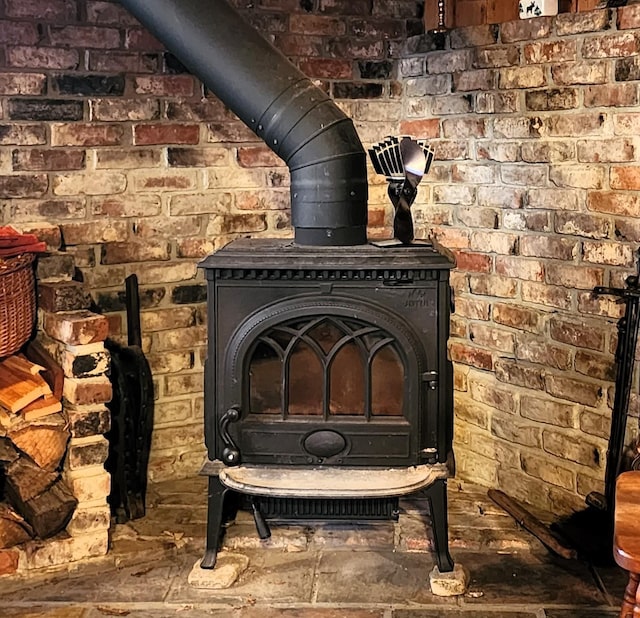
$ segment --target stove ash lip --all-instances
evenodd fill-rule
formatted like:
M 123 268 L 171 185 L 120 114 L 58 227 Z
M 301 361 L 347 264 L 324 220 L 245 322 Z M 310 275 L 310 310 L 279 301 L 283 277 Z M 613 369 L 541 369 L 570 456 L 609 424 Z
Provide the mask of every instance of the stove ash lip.
M 365 151 L 353 123 L 324 91 L 319 88 L 250 25 L 224 0 L 119 0 L 122 4 L 288 165 L 291 175 L 291 210 L 296 242 L 304 246 L 352 246 L 366 244 L 368 183 Z

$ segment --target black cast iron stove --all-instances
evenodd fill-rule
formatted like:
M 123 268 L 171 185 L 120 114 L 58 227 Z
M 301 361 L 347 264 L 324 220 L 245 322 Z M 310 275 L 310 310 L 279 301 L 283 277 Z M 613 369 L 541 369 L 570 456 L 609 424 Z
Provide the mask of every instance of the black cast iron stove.
M 202 262 L 208 282 L 209 336 L 205 389 L 205 434 L 209 460 L 202 471 L 209 476 L 207 549 L 201 567 L 214 567 L 227 494 L 230 490 L 250 497 L 259 534 L 268 537 L 267 517 L 372 519 L 396 515 L 398 497 L 425 489 L 429 502 L 439 571 L 450 571 L 453 567 L 447 548 L 446 479 L 452 468 L 452 366 L 446 355 L 450 310 L 449 272 L 454 260 L 431 246 L 380 248 L 369 244 L 352 247 L 302 247 L 289 240 L 245 239 L 235 241 Z
M 214 567 L 228 492 L 249 497 L 261 537 L 270 534 L 264 516 L 379 518 L 396 514 L 398 497 L 424 489 L 429 497 L 439 571 L 453 570 L 447 547 L 446 479 L 452 468 L 452 370 L 446 354 L 450 307 L 449 273 L 454 261 L 429 245 L 413 244 L 410 204 L 425 166 L 425 156 L 403 140 L 399 145 L 405 182 L 394 184 L 390 193 L 396 212 L 398 247 L 381 248 L 366 243 L 368 180 L 365 152 L 354 125 L 334 101 L 256 31 L 224 0 L 119 0 L 287 164 L 290 174 L 291 214 L 296 240 L 238 240 L 204 260 L 209 296 L 209 337 L 205 387 L 205 435 L 209 459 L 203 470 L 210 478 L 207 548 L 201 567 Z

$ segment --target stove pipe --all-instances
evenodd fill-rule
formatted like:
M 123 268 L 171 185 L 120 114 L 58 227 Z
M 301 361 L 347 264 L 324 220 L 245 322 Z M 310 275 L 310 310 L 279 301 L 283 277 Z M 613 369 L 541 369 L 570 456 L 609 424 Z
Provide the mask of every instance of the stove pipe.
M 317 87 L 223 0 L 119 0 L 143 24 L 192 72 L 278 155 L 285 161 L 290 170 L 291 184 L 291 210 L 296 242 L 302 245 L 357 245 L 366 243 L 367 203 L 366 155 L 352 122 L 321 89 Z

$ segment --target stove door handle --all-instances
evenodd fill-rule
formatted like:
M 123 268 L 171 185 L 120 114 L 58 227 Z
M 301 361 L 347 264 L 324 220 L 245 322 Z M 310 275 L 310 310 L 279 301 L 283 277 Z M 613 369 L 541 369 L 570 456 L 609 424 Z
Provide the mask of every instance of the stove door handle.
M 240 464 L 240 451 L 235 443 L 229 433 L 228 427 L 230 423 L 234 423 L 240 420 L 241 412 L 239 405 L 233 405 L 224 413 L 220 419 L 220 434 L 225 447 L 222 452 L 222 460 L 225 465 L 233 466 Z

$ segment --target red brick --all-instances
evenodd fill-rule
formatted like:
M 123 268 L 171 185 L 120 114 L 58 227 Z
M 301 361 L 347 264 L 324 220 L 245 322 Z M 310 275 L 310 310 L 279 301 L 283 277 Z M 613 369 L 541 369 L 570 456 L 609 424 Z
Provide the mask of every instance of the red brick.
M 536 64 L 554 62 L 567 62 L 575 60 L 577 56 L 577 52 L 576 41 L 571 39 L 565 40 L 560 39 L 552 41 L 539 41 L 524 45 L 523 50 L 524 61 L 528 64 Z
M 101 376 L 102 377 L 84 378 L 65 378 L 64 383 L 63 397 L 65 401 L 77 406 L 86 405 L 94 405 L 109 402 L 112 397 L 112 385 L 110 381 L 107 377 Z
M 82 283 L 75 281 L 66 281 L 57 283 L 48 283 L 40 282 L 38 286 L 38 307 L 48 312 L 72 311 L 76 310 L 89 309 L 91 302 L 91 298 L 85 287 Z
M 128 150 L 101 149 L 96 151 L 96 169 L 135 169 L 157 167 L 161 167 L 162 157 L 162 153 L 160 149 L 141 149 Z
M 523 281 L 521 284 L 521 291 L 522 299 L 527 302 L 569 310 L 571 307 L 572 298 L 571 291 L 565 287 L 557 286 L 551 286 L 541 283 Z
M 40 197 L 47 191 L 48 185 L 48 177 L 44 174 L 22 174 L 24 175 L 0 176 L 0 194 L 5 198 L 11 198 Z
M 51 127 L 51 146 L 109 146 L 120 145 L 123 140 L 123 134 L 124 130 L 122 126 L 106 125 L 87 123 L 71 123 L 67 124 L 53 124 Z
M 131 28 L 126 30 L 125 37 L 125 48 L 134 50 L 147 52 L 156 51 L 162 51 L 165 49 L 163 44 L 154 37 L 151 34 L 148 30 L 141 28 Z
M 28 146 L 41 144 L 45 144 L 47 140 L 45 126 L 43 125 L 15 123 L 17 124 L 0 124 L 0 145 L 9 145 Z
M 583 350 L 578 350 L 575 355 L 575 370 L 579 373 L 597 379 L 611 382 L 615 380 L 616 372 L 614 359 L 610 356 L 606 356 Z
M 604 273 L 602 269 L 589 267 L 578 265 L 549 263 L 546 267 L 546 278 L 547 282 L 553 285 L 561 285 L 567 287 L 579 289 L 591 289 L 596 286 L 603 285 L 604 279 Z
M 197 144 L 199 140 L 199 125 L 195 124 L 184 124 L 180 125 L 172 124 L 139 124 L 134 126 L 134 144 L 139 145 L 180 144 Z
M 155 75 L 153 76 L 137 76 L 134 80 L 134 86 L 136 94 L 142 94 L 156 96 L 184 96 L 188 97 L 193 95 L 195 91 L 195 81 L 193 77 L 187 75 L 167 76 Z
M 636 217 L 640 211 L 640 196 L 633 194 L 626 194 L 618 192 L 596 191 L 589 191 L 587 197 L 587 208 L 592 211 L 621 216 Z
M 0 20 L 0 40 L 7 45 L 34 45 L 38 43 L 40 38 L 36 22 Z
M 456 266 L 460 271 L 477 272 L 482 272 L 487 273 L 492 271 L 492 257 L 489 255 L 478 253 L 474 253 L 462 251 L 455 252 L 456 260 Z
M 119 26 L 128 25 L 138 25 L 137 20 L 123 7 L 118 4 L 107 1 L 93 0 L 88 0 L 86 4 L 87 17 L 87 21 L 91 23 L 104 24 L 111 24 Z
M 548 398 L 540 398 L 527 395 L 521 398 L 520 413 L 524 418 L 535 421 L 563 427 L 574 427 L 575 406 L 570 404 L 561 403 Z
M 435 74 L 447 74 L 465 71 L 471 69 L 472 63 L 472 50 L 452 50 L 450 51 L 435 51 L 428 55 L 426 59 L 427 65 L 427 72 L 432 75 Z
M 617 139 L 595 140 L 579 140 L 577 144 L 577 150 L 578 160 L 584 162 L 622 162 L 635 160 L 635 147 L 632 141 L 628 138 L 615 138 Z M 622 169 L 626 168 L 612 168 L 612 170 Z
M 605 339 L 604 332 L 601 326 L 594 323 L 578 322 L 568 319 L 564 319 L 557 317 L 552 317 L 549 322 L 550 335 L 554 340 L 574 346 L 588 348 L 600 351 L 604 351 Z
M 497 379 L 502 382 L 535 390 L 544 390 L 544 370 L 534 366 L 533 367 L 510 359 L 498 359 L 494 364 Z
M 459 316 L 477 320 L 488 320 L 490 313 L 490 303 L 483 300 L 472 298 L 462 298 L 456 297 L 455 302 L 455 313 Z
M 623 32 L 604 36 L 586 37 L 582 43 L 581 52 L 583 58 L 609 58 L 613 57 L 617 58 L 631 56 L 637 54 L 640 50 L 640 44 L 634 32 Z
M 596 85 L 586 87 L 583 91 L 584 103 L 584 107 L 633 107 L 638 105 L 639 98 L 636 84 L 623 83 L 625 84 L 618 84 Z
M 617 26 L 619 30 L 640 28 L 640 6 L 635 5 L 634 5 L 620 7 L 617 11 Z
M 157 120 L 160 116 L 160 101 L 149 98 L 140 99 L 118 98 L 106 98 L 102 99 L 93 99 L 90 106 L 91 120 L 108 121 L 149 120 Z
M 421 139 L 437 138 L 440 137 L 440 124 L 438 119 L 414 120 L 405 120 L 400 123 L 400 133 L 411 135 Z
M 42 74 L 30 73 L 0 73 L 0 95 L 41 95 L 45 93 L 46 87 L 46 76 Z
M 196 188 L 197 178 L 194 170 L 169 170 L 156 172 L 151 170 L 135 175 L 133 185 L 137 191 L 152 191 L 157 192 L 161 190 L 167 191 L 189 189 Z
M 517 339 L 516 354 L 517 359 L 562 370 L 568 370 L 571 368 L 572 358 L 570 349 L 545 342 L 538 337 L 526 336 L 519 336 Z
M 117 264 L 133 262 L 158 261 L 168 260 L 170 257 L 170 245 L 165 241 L 154 241 L 150 239 L 143 242 L 139 241 L 119 242 L 105 243 L 102 248 L 101 264 Z
M 578 242 L 546 235 L 542 236 L 526 235 L 521 237 L 519 246 L 521 254 L 525 256 L 558 259 L 568 261 L 574 260 L 578 253 Z
M 519 50 L 517 46 L 505 45 L 504 46 L 498 45 L 473 50 L 474 55 L 473 60 L 473 66 L 479 68 L 496 68 L 517 65 L 519 62 Z
M 157 56 L 150 54 L 141 54 L 133 52 L 120 52 L 108 50 L 99 52 L 89 51 L 89 62 L 88 66 L 89 70 L 107 73 L 153 73 L 157 71 L 159 63 Z
M 77 311 L 54 313 L 44 312 L 43 330 L 51 337 L 57 340 L 70 345 L 82 345 L 104 341 L 109 334 L 107 318 L 89 311 Z
M 88 26 L 50 26 L 50 41 L 53 46 L 61 46 L 103 49 L 117 49 L 120 45 L 120 32 L 117 28 L 112 28 Z
M 508 298 L 515 297 L 517 293 L 517 283 L 512 277 L 504 277 L 496 275 L 469 275 L 469 283 L 470 291 L 474 294 L 481 295 L 503 297 Z
M 611 27 L 611 22 L 610 11 L 606 10 L 595 11 L 589 10 L 588 12 L 568 13 L 560 13 L 555 20 L 556 31 L 557 35 L 562 36 L 605 30 Z M 579 5 L 578 10 L 584 11 Z
M 514 334 L 506 330 L 489 326 L 485 324 L 471 323 L 469 326 L 469 338 L 473 343 L 486 349 L 496 350 L 505 353 L 513 354 L 515 347 L 515 341 Z
M 341 35 L 346 33 L 345 19 L 340 18 L 309 14 L 293 14 L 289 16 L 289 28 L 290 32 L 306 35 Z
M 503 303 L 494 303 L 492 310 L 492 317 L 494 322 L 518 329 L 536 333 L 541 331 L 542 315 L 540 311 L 526 308 L 521 306 Z
M 514 89 L 535 88 L 547 85 L 547 79 L 545 73 L 541 67 L 537 66 L 529 66 L 525 67 L 506 67 L 501 69 L 499 75 L 499 89 Z
M 177 256 L 184 258 L 202 258 L 212 253 L 215 247 L 212 241 L 206 238 L 185 238 L 177 241 Z
M 327 79 L 353 79 L 353 66 L 351 61 L 339 59 L 321 58 L 304 58 L 299 61 L 298 65 L 301 71 L 310 78 Z
M 530 259 L 524 259 L 516 257 L 500 256 L 496 256 L 496 265 L 495 270 L 497 274 L 509 277 L 534 281 L 544 281 L 544 266 L 541 261 Z
M 640 189 L 640 167 L 634 167 L 612 166 L 610 169 L 610 185 L 612 189 L 632 190 L 633 191 Z
M 230 154 L 227 149 L 221 148 L 209 147 L 207 148 L 169 148 L 167 154 L 169 165 L 173 167 L 207 167 L 226 166 L 229 164 Z
M 449 346 L 449 352 L 452 361 L 470 365 L 480 369 L 491 370 L 493 366 L 492 354 L 483 349 L 456 342 L 452 342 Z
M 478 138 L 486 136 L 486 121 L 481 118 L 456 118 L 454 119 L 445 119 L 442 123 L 442 133 L 444 137 L 451 139 L 476 137 Z
M 58 148 L 56 149 L 42 149 L 14 150 L 12 154 L 13 169 L 17 171 L 51 171 L 74 170 L 84 169 L 85 163 L 85 151 L 81 150 L 67 150 Z
M 553 79 L 556 85 L 560 86 L 564 85 L 585 84 L 605 84 L 607 81 L 607 63 L 603 61 L 587 61 L 583 62 L 565 63 L 557 65 L 553 65 L 551 70 Z
M 48 69 L 77 69 L 80 65 L 80 59 L 78 50 L 74 49 L 66 49 L 46 47 L 36 47 L 21 45 L 8 48 L 6 53 L 7 59 L 7 66 L 19 68 Z
M 595 242 L 583 241 L 583 260 L 592 263 L 617 266 L 632 267 L 634 262 L 635 253 L 631 246 L 622 244 L 618 242 Z
M 56 21 L 66 21 L 75 19 L 77 9 L 75 0 L 6 0 L 6 15 L 11 17 L 26 18 L 35 18 L 39 20 Z
M 237 158 L 238 162 L 241 167 L 269 167 L 284 166 L 284 161 L 266 146 L 247 146 L 237 148 Z
M 596 407 L 600 401 L 603 393 L 602 388 L 599 384 L 576 379 L 560 375 L 547 374 L 545 377 L 545 389 L 548 393 L 557 398 L 575 402 L 592 407 Z
M 483 91 L 495 89 L 496 79 L 496 72 L 489 69 L 481 69 L 458 73 L 453 75 L 453 82 L 454 90 L 460 92 L 474 91 L 477 90 Z

